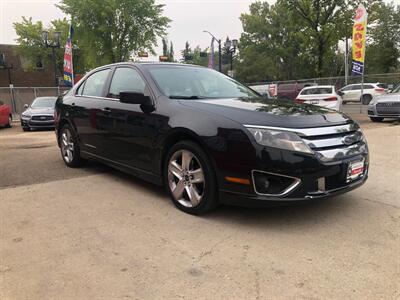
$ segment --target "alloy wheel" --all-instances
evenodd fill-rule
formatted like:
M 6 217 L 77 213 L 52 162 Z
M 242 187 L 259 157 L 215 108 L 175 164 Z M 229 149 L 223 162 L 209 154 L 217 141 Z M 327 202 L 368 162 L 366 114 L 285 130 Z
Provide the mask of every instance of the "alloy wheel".
M 61 149 L 64 160 L 68 163 L 71 163 L 74 157 L 74 144 L 72 135 L 69 129 L 67 128 L 66 128 L 62 131 L 61 140 Z
M 205 189 L 204 171 L 198 158 L 191 152 L 187 150 L 177 150 L 172 156 L 168 165 L 168 182 L 170 190 L 175 200 L 185 207 L 195 207 L 199 205 L 203 198 Z

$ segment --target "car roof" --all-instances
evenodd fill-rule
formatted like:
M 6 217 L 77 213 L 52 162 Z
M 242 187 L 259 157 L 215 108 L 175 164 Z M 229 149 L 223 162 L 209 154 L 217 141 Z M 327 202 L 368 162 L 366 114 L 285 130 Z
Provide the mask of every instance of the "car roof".
M 194 67 L 205 68 L 205 67 L 197 65 L 192 64 L 188 64 L 169 62 L 117 62 L 119 63 L 115 63 L 101 66 L 98 68 L 110 67 L 122 65 L 130 65 L 139 67 L 144 66 L 152 65 L 157 66 L 170 66 L 189 67 Z
M 332 85 L 320 85 L 316 86 L 308 86 L 303 88 L 303 90 L 315 88 L 334 88 L 334 86 Z
M 365 85 L 376 85 L 380 83 L 370 83 L 366 82 L 362 84 Z M 361 85 L 361 83 L 355 83 L 353 84 L 349 84 L 344 87 L 347 87 L 348 86 Z

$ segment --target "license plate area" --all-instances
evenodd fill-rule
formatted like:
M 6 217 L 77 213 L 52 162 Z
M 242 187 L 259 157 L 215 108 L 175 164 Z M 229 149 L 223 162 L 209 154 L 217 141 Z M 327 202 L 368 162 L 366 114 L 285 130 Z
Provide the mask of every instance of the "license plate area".
M 311 100 L 311 104 L 319 104 L 319 100 Z
M 360 161 L 358 161 L 350 162 L 348 166 L 346 182 L 348 183 L 356 180 L 360 178 L 364 175 L 365 167 L 365 161 L 364 159 Z

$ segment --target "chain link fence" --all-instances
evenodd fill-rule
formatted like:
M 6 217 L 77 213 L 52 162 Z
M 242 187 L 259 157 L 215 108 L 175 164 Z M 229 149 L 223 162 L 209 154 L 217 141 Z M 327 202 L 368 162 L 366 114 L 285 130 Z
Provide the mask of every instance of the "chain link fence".
M 361 83 L 363 77 L 359 76 L 348 76 L 347 81 L 344 76 L 340 76 L 336 77 L 314 78 L 292 80 L 280 81 L 276 81 L 254 82 L 246 84 L 248 85 L 254 85 L 277 84 L 279 89 L 279 84 L 302 83 L 313 83 L 317 85 L 334 85 L 339 89 L 349 84 Z M 394 87 L 400 83 L 400 73 L 388 73 L 384 74 L 369 74 L 364 76 L 364 83 L 382 83 L 387 84 L 389 88 Z
M 36 97 L 51 96 L 58 96 L 69 90 L 69 88 L 61 87 L 0 87 L 0 99 L 6 104 L 10 105 L 12 109 L 12 112 L 15 117 L 18 117 L 20 113 L 24 110 L 24 105 L 26 104 L 30 105 Z

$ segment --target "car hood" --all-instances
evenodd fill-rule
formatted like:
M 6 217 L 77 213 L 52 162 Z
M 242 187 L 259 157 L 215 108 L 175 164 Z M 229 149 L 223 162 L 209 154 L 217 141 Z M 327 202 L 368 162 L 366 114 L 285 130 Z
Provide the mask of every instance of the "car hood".
M 50 107 L 43 107 L 33 108 L 31 107 L 29 108 L 23 112 L 24 114 L 35 115 L 53 115 L 54 111 L 54 108 Z
M 396 93 L 392 94 L 387 94 L 379 96 L 374 98 L 378 103 L 387 102 L 400 101 L 400 93 Z
M 241 124 L 293 128 L 301 128 L 340 125 L 352 122 L 350 118 L 345 115 L 332 110 L 327 109 L 317 106 L 305 104 L 298 104 L 292 101 L 280 100 L 244 99 L 206 99 L 204 100 L 180 100 L 179 102 L 183 105 L 191 107 L 197 110 L 205 111 L 226 117 Z

